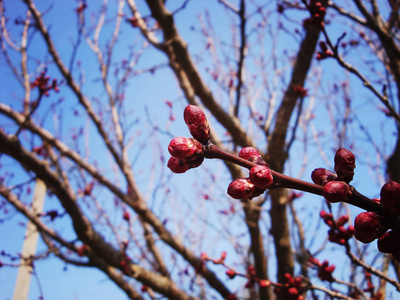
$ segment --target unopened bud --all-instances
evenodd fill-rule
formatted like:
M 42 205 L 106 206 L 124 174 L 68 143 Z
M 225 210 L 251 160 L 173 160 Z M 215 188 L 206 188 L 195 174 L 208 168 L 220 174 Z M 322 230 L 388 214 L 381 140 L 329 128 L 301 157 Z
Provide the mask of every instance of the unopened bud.
M 391 216 L 399 216 L 400 214 L 400 184 L 394 181 L 389 181 L 391 182 L 388 182 L 384 185 L 383 186 L 381 190 L 381 197 L 380 201 L 384 213 Z
M 249 178 L 252 183 L 256 186 L 262 189 L 266 189 L 270 187 L 273 183 L 273 177 L 270 170 L 267 166 L 259 165 L 255 165 L 257 166 L 252 167 L 249 173 Z
M 236 274 L 235 270 L 231 269 L 229 269 L 226 271 L 226 275 L 231 279 L 233 279 L 236 275 Z
M 263 159 L 258 150 L 252 147 L 244 147 L 246 148 L 242 148 L 238 154 L 239 157 L 247 160 L 257 164 L 263 165 L 267 165 L 267 164 Z
M 388 229 L 382 224 L 382 217 L 373 212 L 362 212 L 356 217 L 354 222 L 355 234 L 355 238 L 360 241 L 364 243 L 369 243 L 378 238 Z
M 266 288 L 270 286 L 271 285 L 271 281 L 269 280 L 260 280 L 259 283 L 259 287 L 262 288 Z
M 197 140 L 203 144 L 208 144 L 210 139 L 210 130 L 207 119 L 204 113 L 198 106 L 194 105 L 188 105 L 184 111 L 184 120 L 187 125 L 192 136 Z
M 172 140 L 171 141 L 168 147 L 168 150 L 172 156 L 177 158 L 179 159 L 183 159 L 193 155 L 193 154 L 202 153 L 202 149 L 201 145 L 197 140 L 190 138 L 181 137 L 177 137 Z
M 342 226 L 346 223 L 347 223 L 349 219 L 348 215 L 344 215 L 342 216 L 338 219 L 336 223 L 338 227 Z
M 348 197 L 350 193 L 350 188 L 348 184 L 342 181 L 330 181 L 324 186 L 323 193 L 324 198 L 328 201 L 332 203 L 340 202 L 341 201 L 345 201 Z
M 338 176 L 338 180 L 344 181 L 348 183 L 353 179 L 355 166 L 355 157 L 353 153 L 347 149 L 343 148 L 339 148 L 336 153 L 334 159 L 335 165 L 334 169 Z
M 311 177 L 314 183 L 318 185 L 325 185 L 327 182 L 335 180 L 337 177 L 338 176 L 334 173 L 324 168 L 317 168 L 312 172 Z
M 184 160 L 176 158 L 177 157 L 171 157 L 169 160 L 167 165 L 170 170 L 171 168 L 171 171 L 178 174 L 183 173 L 185 173 L 188 169 L 189 171 L 189 167 L 184 161 Z
M 400 250 L 400 230 L 392 230 L 385 233 L 380 237 L 379 238 L 377 243 L 378 249 L 380 252 L 384 253 L 388 253 L 399 252 Z
M 250 199 L 261 194 L 262 190 L 261 190 L 254 185 L 248 178 L 243 178 L 241 179 L 237 179 L 232 181 L 228 187 L 227 192 L 232 198 L 237 199 Z

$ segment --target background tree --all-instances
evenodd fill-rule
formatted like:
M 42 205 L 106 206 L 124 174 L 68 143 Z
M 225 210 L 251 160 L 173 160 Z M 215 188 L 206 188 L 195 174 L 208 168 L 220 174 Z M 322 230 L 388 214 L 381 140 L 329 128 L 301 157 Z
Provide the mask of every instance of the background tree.
M 150 299 L 162 296 L 171 299 L 228 299 L 243 298 L 256 299 L 317 297 L 321 295 L 336 298 L 388 298 L 398 296 L 400 269 L 392 254 L 381 254 L 374 243 L 362 243 L 351 237 L 354 218 L 366 209 L 382 214 L 381 205 L 353 192 L 358 202 L 331 204 L 322 197 L 283 188 L 273 188 L 253 199 L 234 200 L 225 193 L 230 181 L 247 176 L 246 163 L 231 155 L 246 147 L 255 147 L 273 171 L 290 175 L 288 187 L 299 177 L 308 181 L 314 168 L 323 167 L 333 171 L 335 151 L 342 146 L 355 154 L 357 167 L 352 184 L 369 198 L 377 198 L 382 185 L 388 180 L 400 181 L 399 90 L 399 4 L 395 1 L 347 1 L 344 6 L 328 1 L 206 1 L 115 1 L 67 3 L 24 1 L 0 1 L 2 61 L 1 120 L 0 142 L 1 164 L 2 226 L 13 224 L 12 212 L 16 211 L 35 224 L 43 242 L 38 256 L 21 259 L 29 263 L 55 255 L 67 264 L 100 269 L 132 299 Z M 189 136 L 181 115 L 187 104 L 200 106 L 205 112 L 210 126 L 211 142 L 221 150 L 226 161 L 205 161 L 201 166 L 182 175 L 175 175 L 166 168 L 168 142 L 177 135 Z M 31 211 L 31 194 L 36 178 L 44 181 L 49 195 L 43 212 Z M 14 265 L 18 255 L 3 245 L 1 263 L 3 272 Z M 392 216 L 389 227 L 398 232 L 398 216 Z M 310 184 L 310 190 L 322 195 L 323 186 Z

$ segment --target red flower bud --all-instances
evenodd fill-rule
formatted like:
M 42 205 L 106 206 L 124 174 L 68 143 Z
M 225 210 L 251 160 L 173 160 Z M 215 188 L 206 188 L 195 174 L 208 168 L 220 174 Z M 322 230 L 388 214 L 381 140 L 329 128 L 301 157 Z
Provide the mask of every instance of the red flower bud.
M 130 220 L 130 216 L 129 212 L 125 211 L 123 213 L 123 218 L 125 221 L 129 221 Z
M 273 177 L 270 170 L 267 166 L 259 165 L 255 165 L 257 166 L 252 167 L 249 173 L 249 178 L 252 183 L 256 186 L 262 189 L 266 189 L 272 185 L 273 181 Z
M 400 230 L 392 230 L 385 233 L 380 237 L 379 238 L 377 243 L 378 249 L 380 252 L 384 253 L 388 253 L 399 252 L 400 250 Z
M 351 192 L 350 193 L 350 188 L 348 184 L 342 181 L 330 181 L 324 186 L 323 193 L 324 198 L 328 201 L 332 203 L 334 203 L 346 200 Z
M 288 294 L 291 296 L 296 296 L 298 295 L 298 291 L 297 288 L 293 287 L 292 287 L 288 289 Z
M 344 148 L 339 148 L 336 153 L 334 159 L 335 165 L 334 169 L 338 176 L 338 180 L 344 181 L 348 183 L 353 179 L 355 166 L 355 158 L 354 154 L 350 151 Z
M 369 243 L 378 238 L 388 229 L 382 223 L 382 217 L 373 212 L 362 212 L 356 217 L 354 222 L 355 234 L 355 238 L 360 241 L 364 243 Z
M 236 274 L 235 270 L 231 269 L 229 269 L 226 271 L 226 275 L 231 279 L 233 279 L 236 275 Z
M 259 283 L 259 287 L 262 288 L 266 288 L 270 286 L 271 284 L 270 280 L 260 280 Z
M 197 140 L 190 138 L 180 137 L 179 137 L 172 139 L 168 147 L 168 149 L 171 155 L 179 159 L 183 159 L 188 157 L 191 156 L 196 153 L 197 154 L 202 153 L 202 149 L 201 145 Z
M 167 166 L 171 169 L 171 171 L 178 174 L 181 173 L 185 173 L 188 169 L 189 171 L 189 167 L 184 161 L 184 160 L 173 157 L 171 157 L 168 162 Z
M 324 168 L 317 168 L 312 172 L 311 177 L 314 183 L 322 186 L 326 184 L 327 182 L 335 180 L 337 177 L 338 176 L 334 173 Z
M 226 251 L 222 251 L 221 254 L 220 260 L 221 258 L 221 260 L 225 260 L 226 256 L 227 256 L 227 252 Z
M 232 198 L 237 199 L 250 199 L 261 194 L 262 190 L 261 190 L 254 185 L 248 178 L 243 178 L 241 179 L 237 179 L 232 181 L 228 187 L 227 192 Z
M 344 215 L 342 216 L 338 219 L 336 223 L 338 227 L 340 227 L 344 225 L 344 224 L 348 222 L 349 218 L 347 215 Z
M 208 144 L 210 137 L 210 130 L 207 119 L 204 113 L 198 106 L 192 105 L 188 105 L 184 111 L 184 120 L 188 127 L 191 134 L 195 139 L 204 144 Z
M 389 181 L 391 182 L 387 182 L 385 185 L 384 184 L 381 190 L 381 197 L 380 202 L 382 206 L 383 211 L 385 214 L 393 216 L 400 215 L 400 184 L 394 181 Z
M 204 160 L 204 156 L 201 154 L 195 154 L 185 159 L 184 160 L 184 161 L 190 169 L 195 168 L 201 165 Z
M 245 147 L 240 150 L 238 156 L 241 158 L 248 160 L 252 162 L 256 162 L 254 160 L 262 156 L 261 155 L 255 148 L 251 147 Z

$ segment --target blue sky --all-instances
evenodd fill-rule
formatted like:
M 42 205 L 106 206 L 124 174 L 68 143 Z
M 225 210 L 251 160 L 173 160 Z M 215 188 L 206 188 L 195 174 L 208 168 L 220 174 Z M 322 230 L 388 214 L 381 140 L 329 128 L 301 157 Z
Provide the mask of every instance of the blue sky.
M 212 255 L 216 256 L 227 247 L 226 240 L 218 241 L 221 232 L 227 231 L 234 236 L 244 236 L 247 230 L 240 221 L 240 205 L 226 196 L 225 191 L 230 179 L 221 162 L 207 161 L 199 168 L 184 175 L 171 174 L 161 163 L 163 157 L 168 160 L 166 147 L 172 136 L 189 135 L 182 119 L 182 112 L 186 103 L 172 73 L 167 67 L 162 67 L 154 74 L 147 73 L 133 78 L 125 91 L 126 119 L 133 124 L 128 133 L 133 142 L 131 154 L 138 185 L 158 214 L 169 219 L 168 227 L 178 235 L 188 236 L 186 230 L 179 231 L 179 224 L 173 224 L 173 216 L 186 215 L 192 220 L 200 219 L 201 226 L 195 229 L 208 237 L 200 241 L 184 240 L 191 248 L 209 250 Z M 309 163 L 301 176 L 308 181 L 312 170 L 317 167 L 332 167 L 336 139 L 332 133 L 329 111 L 334 115 L 342 112 L 343 94 L 329 94 L 333 84 L 347 80 L 353 88 L 349 92 L 362 123 L 369 126 L 370 133 L 380 141 L 385 153 L 390 153 L 394 140 L 390 137 L 392 123 L 376 110 L 379 105 L 368 92 L 361 88 L 358 80 L 343 71 L 337 71 L 335 62 L 327 60 L 322 62 L 314 62 L 315 68 L 307 84 L 310 96 L 306 98 L 305 108 L 315 102 L 315 120 L 311 123 L 321 135 L 319 140 L 331 165 L 326 166 L 317 146 L 311 142 L 312 148 L 307 150 Z M 204 55 L 204 35 L 199 24 L 199 15 L 207 9 L 214 27 L 208 33 L 218 35 L 219 57 L 225 58 L 219 71 L 227 73 L 235 67 L 231 36 L 231 25 L 233 18 L 220 18 L 226 11 L 215 1 L 190 1 L 188 6 L 176 16 L 176 23 L 181 34 L 188 42 L 190 52 L 199 63 L 199 69 L 224 107 L 228 106 L 229 98 L 207 72 L 213 67 L 212 60 Z M 65 264 L 53 258 L 36 263 L 36 269 L 45 299 L 126 299 L 125 295 L 99 271 L 70 266 L 64 271 Z M 65 85 L 61 85 L 61 93 L 52 95 L 44 100 L 35 120 L 40 121 L 40 116 L 48 110 L 62 117 L 61 123 L 50 116 L 44 123 L 49 130 L 59 133 L 66 142 L 72 142 L 71 136 L 82 127 L 89 133 L 87 141 L 81 140 L 78 147 L 83 153 L 88 142 L 91 150 L 91 162 L 99 162 L 107 175 L 118 181 L 122 176 L 112 174 L 110 158 L 98 149 L 102 149 L 103 145 L 96 136 L 96 132 Z M 295 53 L 297 40 L 301 40 L 301 34 L 274 32 L 282 20 L 274 12 L 269 16 L 272 38 L 259 43 L 256 33 L 251 36 L 247 67 L 256 74 L 260 67 L 256 58 L 261 48 L 267 52 L 266 57 L 276 51 L 277 67 L 282 73 L 276 92 L 281 95 L 290 74 L 290 57 Z M 49 9 L 43 18 L 62 57 L 68 62 L 72 51 L 71 42 L 76 36 L 76 1 L 54 1 L 46 0 L 37 4 L 41 12 Z M 353 146 L 363 159 L 357 162 L 355 182 L 360 191 L 371 197 L 377 196 L 379 183 L 368 164 L 373 164 L 376 158 L 362 132 L 354 125 L 349 131 L 344 147 Z M 77 59 L 85 72 L 81 75 L 85 77 L 84 91 L 93 103 L 105 97 L 104 89 L 98 89 L 98 66 L 95 58 L 84 42 L 79 49 Z M 21 249 L 24 232 L 24 220 L 13 213 L 6 223 L 0 224 L 0 246 L 9 253 L 16 253 Z M 127 57 L 131 49 L 137 50 L 141 48 L 143 41 L 138 30 L 132 28 L 124 22 L 116 50 L 113 57 L 115 65 L 121 64 L 121 57 Z M 1 56 L 0 61 L 0 72 L 7 80 L 7 85 L 0 85 L 0 101 L 17 108 L 23 94 Z M 313 140 L 309 130 L 304 136 L 300 128 L 298 142 L 294 144 L 290 160 L 286 167 L 287 174 L 297 176 L 302 167 L 298 162 L 303 159 L 304 149 L 300 139 Z M 0 285 L 4 299 L 11 299 L 17 269 L 3 267 L 0 271 Z M 165 63 L 167 58 L 154 49 L 146 49 L 135 67 L 138 70 Z M 43 40 L 37 35 L 30 46 L 34 53 L 29 63 L 31 70 L 36 70 L 43 60 L 50 61 L 50 56 L 42 54 Z M 306 195 L 296 205 L 300 211 L 312 210 L 318 212 L 322 205 L 320 198 Z M 5 5 L 11 20 L 25 15 L 24 5 L 19 1 L 6 1 Z M 12 160 L 2 157 L 2 168 L 13 170 L 18 175 L 10 181 L 15 182 L 26 176 Z M 112 220 L 120 219 L 120 209 L 113 210 L 105 194 L 100 191 L 96 194 L 109 210 L 109 215 Z M 29 299 L 37 299 L 39 295 L 39 285 L 33 277 Z M 232 206 L 236 208 L 238 218 L 214 213 Z M 69 222 L 58 222 L 55 227 L 73 237 Z M 328 28 L 334 39 L 341 35 L 341 26 L 339 22 Z M 60 206 L 49 196 L 46 200 L 46 211 Z M 246 252 L 246 248 L 241 244 L 246 236 L 228 249 Z M 263 231 L 268 232 L 268 204 L 264 209 Z M 170 111 L 164 100 L 172 101 L 175 121 L 169 122 Z M 60 74 L 50 62 L 48 69 L 52 77 L 59 78 Z M 110 14 L 107 19 L 112 23 L 116 1 L 110 1 Z M 287 27 L 292 30 L 302 28 L 299 22 L 287 22 Z M 106 26 L 102 43 L 106 42 L 113 26 Z M 137 1 L 139 9 L 147 16 L 148 12 L 143 1 Z M 89 23 L 93 2 L 88 1 L 88 9 L 85 13 Z M 169 2 L 169 9 L 173 10 L 184 1 Z M 316 224 L 306 217 L 306 228 L 311 230 Z M 266 102 L 260 100 L 254 105 L 261 110 L 265 108 Z M 10 30 L 17 38 L 20 28 L 10 25 Z M 210 201 L 201 201 L 205 191 L 213 197 Z M 1 125 L 8 130 L 11 126 L 0 116 Z M 257 78 L 254 89 L 263 85 L 262 80 Z M 240 263 L 228 254 L 228 263 Z M 356 33 L 348 33 L 348 40 L 358 37 Z M 52 104 L 62 97 L 62 103 L 53 108 Z M 248 112 L 243 108 L 242 119 L 246 120 Z M 262 92 L 262 99 L 267 99 L 269 92 Z M 357 50 L 349 50 L 349 57 L 354 56 Z M 44 245 L 39 243 L 38 250 L 44 250 Z M 155 175 L 155 184 L 148 184 Z M 260 141 L 260 147 L 265 147 L 265 141 Z M 273 70 L 269 61 L 268 71 Z M 254 20 L 249 26 L 256 24 L 258 20 Z M 167 195 L 166 186 L 171 189 Z M 76 76 L 79 68 L 75 65 Z M 224 272 L 215 267 L 216 272 Z M 274 47 L 272 40 L 279 45 Z M 172 206 L 179 202 L 180 206 Z

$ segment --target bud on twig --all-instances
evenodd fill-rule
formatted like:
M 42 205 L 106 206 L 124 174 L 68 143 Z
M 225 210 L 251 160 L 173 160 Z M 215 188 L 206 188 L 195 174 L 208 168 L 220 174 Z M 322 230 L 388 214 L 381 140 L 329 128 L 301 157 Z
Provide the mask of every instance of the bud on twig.
M 348 183 L 353 180 L 355 165 L 355 158 L 354 154 L 350 151 L 344 148 L 339 148 L 336 153 L 334 159 L 335 165 L 334 169 L 338 176 L 338 180 L 344 181 L 344 182 Z
M 384 213 L 390 216 L 399 216 L 400 214 L 400 184 L 394 181 L 390 181 L 385 184 L 381 189 L 381 197 L 380 201 Z
M 350 188 L 348 184 L 342 181 L 330 181 L 324 186 L 323 193 L 324 198 L 328 201 L 332 203 L 340 202 L 341 201 L 345 201 L 349 196 L 351 192 L 350 193 Z
M 246 148 L 242 148 L 238 154 L 239 157 L 247 160 L 254 163 L 261 165 L 267 165 L 267 164 L 263 159 L 258 150 L 252 147 L 244 147 Z
M 176 158 L 181 159 L 187 158 L 193 155 L 194 154 L 201 154 L 202 152 L 202 147 L 200 143 L 196 140 L 191 138 L 179 137 L 172 139 L 168 147 L 168 149 L 171 155 Z
M 176 158 L 177 157 L 171 157 L 168 162 L 167 166 L 171 169 L 171 171 L 178 174 L 183 173 L 185 173 L 188 169 L 189 171 L 189 167 L 184 161 L 184 160 Z
M 331 181 L 336 180 L 337 176 L 336 174 L 324 168 L 317 168 L 312 172 L 311 177 L 314 183 L 320 185 L 324 186 L 327 182 Z
M 267 166 L 259 165 L 257 165 L 252 168 L 251 169 L 249 173 L 249 178 L 252 183 L 257 187 L 262 189 L 266 189 L 270 187 L 273 182 L 273 177 L 270 170 Z
M 263 190 L 258 188 L 247 178 L 243 178 L 241 179 L 237 179 L 232 181 L 228 187 L 227 192 L 232 198 L 237 199 L 250 199 L 260 195 L 263 191 Z
M 386 232 L 387 228 L 382 223 L 382 217 L 373 212 L 362 212 L 356 217 L 354 222 L 355 234 L 355 238 L 360 241 L 364 243 L 369 243 L 378 238 L 384 233 Z
M 400 252 L 400 230 L 398 230 L 394 229 L 385 233 L 380 237 L 379 238 L 377 243 L 378 247 L 378 250 L 383 253 L 391 253 Z
M 197 140 L 203 144 L 208 144 L 210 139 L 210 130 L 207 119 L 204 113 L 198 106 L 192 105 L 188 105 L 184 111 L 184 120 L 187 125 L 192 136 Z

